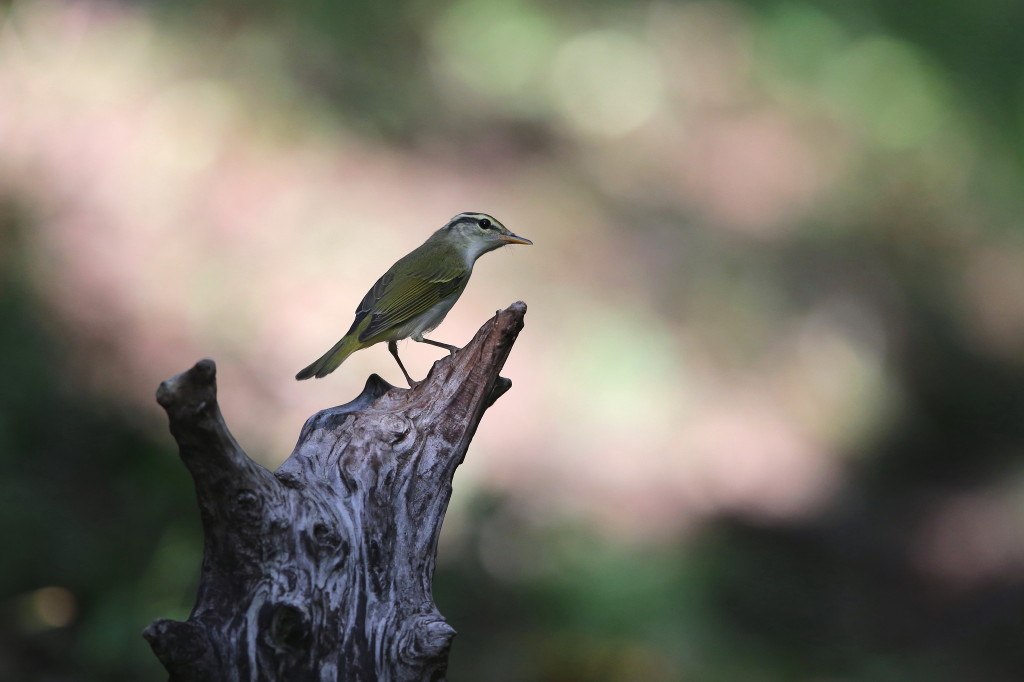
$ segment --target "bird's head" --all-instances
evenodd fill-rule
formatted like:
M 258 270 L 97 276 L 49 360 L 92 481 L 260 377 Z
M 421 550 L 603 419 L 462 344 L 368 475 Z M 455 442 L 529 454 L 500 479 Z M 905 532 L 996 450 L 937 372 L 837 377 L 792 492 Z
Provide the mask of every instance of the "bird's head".
M 529 245 L 533 242 L 514 234 L 493 217 L 482 213 L 465 212 L 453 217 L 440 232 L 443 237 L 458 246 L 465 253 L 474 259 L 480 255 L 508 244 L 520 244 Z

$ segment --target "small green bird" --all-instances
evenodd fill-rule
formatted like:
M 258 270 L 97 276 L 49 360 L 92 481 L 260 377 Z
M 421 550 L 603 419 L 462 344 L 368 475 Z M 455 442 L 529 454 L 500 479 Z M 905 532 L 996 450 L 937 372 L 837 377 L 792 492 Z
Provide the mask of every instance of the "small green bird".
M 361 301 L 355 313 L 355 319 L 346 335 L 324 355 L 296 375 L 296 379 L 321 378 L 332 372 L 352 353 L 385 340 L 411 388 L 418 383 L 412 380 L 398 355 L 396 341 L 407 338 L 445 348 L 453 353 L 459 349 L 454 346 L 424 338 L 423 334 L 438 326 L 464 291 L 476 261 L 483 254 L 509 244 L 533 244 L 530 240 L 515 235 L 494 218 L 483 213 L 461 213 L 432 235 L 419 247 L 398 261 L 378 280 Z

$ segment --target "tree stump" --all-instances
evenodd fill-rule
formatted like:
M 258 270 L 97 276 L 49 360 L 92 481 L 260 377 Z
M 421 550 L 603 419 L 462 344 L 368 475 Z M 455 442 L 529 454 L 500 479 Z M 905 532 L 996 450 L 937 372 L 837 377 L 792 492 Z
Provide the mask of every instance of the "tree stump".
M 519 301 L 486 322 L 466 347 L 436 362 L 425 380 L 413 389 L 399 389 L 371 374 L 361 394 L 348 404 L 320 411 L 306 421 L 294 451 L 275 473 L 250 460 L 229 432 L 216 402 L 215 364 L 207 359 L 160 385 L 156 398 L 166 412 L 183 461 L 194 479 L 205 539 L 200 585 L 195 606 L 187 622 L 157 619 L 143 633 L 174 682 L 210 681 L 418 682 L 444 680 L 453 631 L 433 603 L 431 588 L 439 533 L 451 494 L 451 483 L 485 410 L 512 385 L 498 375 L 522 326 L 526 305 Z

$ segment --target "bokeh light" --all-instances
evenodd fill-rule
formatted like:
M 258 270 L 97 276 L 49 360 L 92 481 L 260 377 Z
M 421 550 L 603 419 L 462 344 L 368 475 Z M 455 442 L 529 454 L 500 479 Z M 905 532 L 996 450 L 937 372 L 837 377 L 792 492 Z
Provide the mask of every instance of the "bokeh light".
M 834 6 L 809 2 L 542 3 L 525 0 L 468 0 L 378 8 L 300 0 L 293 5 L 17 0 L 0 9 L 0 296 L 8 322 L 0 333 L 6 389 L 0 393 L 0 451 L 10 475 L 0 485 L 12 555 L 0 572 L 0 679 L 148 679 L 161 673 L 137 632 L 152 618 L 188 616 L 201 554 L 197 512 L 152 391 L 203 356 L 217 360 L 221 408 L 243 448 L 270 468 L 287 458 L 306 416 L 354 397 L 372 371 L 400 385 L 399 371 L 383 346 L 359 352 L 326 380 L 297 383 L 291 377 L 343 334 L 363 293 L 390 264 L 462 210 L 490 212 L 536 245 L 489 254 L 435 338 L 461 345 L 497 309 L 522 298 L 530 311 L 505 370 L 515 387 L 489 411 L 459 472 L 441 544 L 436 590 L 440 608 L 460 632 L 452 660 L 452 680 L 1009 680 L 1024 677 L 1024 658 L 1010 646 L 1024 614 L 1021 456 L 1024 451 L 1024 241 L 1021 236 L 1021 42 L 1008 32 L 1021 13 L 997 3 Z M 401 351 L 414 376 L 426 374 L 438 350 L 406 342 Z

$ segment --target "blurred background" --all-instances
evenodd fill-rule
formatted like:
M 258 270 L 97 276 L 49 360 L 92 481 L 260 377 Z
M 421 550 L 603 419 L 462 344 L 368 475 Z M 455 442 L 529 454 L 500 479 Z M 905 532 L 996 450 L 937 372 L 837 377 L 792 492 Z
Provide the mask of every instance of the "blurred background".
M 306 416 L 355 397 L 371 371 L 401 385 L 401 375 L 383 345 L 361 352 L 324 381 L 296 383 L 292 376 L 341 337 L 362 294 L 389 265 L 460 211 L 487 211 L 537 245 L 504 249 L 481 260 L 468 291 L 434 337 L 462 345 L 493 312 L 520 298 L 529 304 L 525 328 L 503 372 L 515 385 L 487 414 L 456 481 L 438 560 L 435 599 L 456 630 L 449 679 L 494 681 L 1005 682 L 1024 680 L 1024 91 L 1024 4 L 997 0 L 912 2 L 468 0 L 393 3 L 8 0 L 0 5 L 0 346 L 0 680 L 157 680 L 166 676 L 139 633 L 155 617 L 186 618 L 194 600 L 202 544 L 192 488 L 153 396 L 158 383 L 207 356 L 218 362 L 221 405 L 229 425 L 250 455 L 272 468 L 287 457 Z M 413 375 L 423 376 L 440 351 L 407 342 L 402 351 Z

